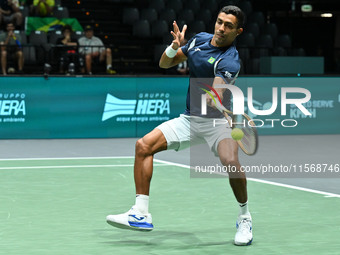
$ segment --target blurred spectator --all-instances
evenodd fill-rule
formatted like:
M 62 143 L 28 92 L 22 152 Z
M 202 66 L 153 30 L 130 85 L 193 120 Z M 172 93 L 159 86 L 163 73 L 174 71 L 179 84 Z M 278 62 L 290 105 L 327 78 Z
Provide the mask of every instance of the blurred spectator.
M 7 24 L 8 23 L 13 23 L 16 27 L 20 27 L 21 26 L 23 17 L 21 12 L 20 12 L 18 0 L 0 0 L 0 28 L 3 23 Z
M 24 59 L 21 42 L 21 38 L 20 35 L 15 35 L 14 32 L 15 28 L 13 23 L 8 23 L 6 27 L 7 31 L 6 33 L 2 33 L 0 36 L 1 56 L 1 63 L 3 76 L 7 74 L 7 59 L 10 55 L 13 59 L 17 60 L 17 63 L 18 73 L 22 73 L 24 63 Z M 12 68 L 11 73 L 15 71 Z
M 80 55 L 78 52 L 78 42 L 76 38 L 72 37 L 72 27 L 69 25 L 65 25 L 62 30 L 63 36 L 63 37 L 58 39 L 56 43 L 58 47 L 58 51 L 60 58 L 60 64 L 59 69 L 60 73 L 65 73 L 65 70 L 67 66 L 68 68 L 68 73 L 73 73 L 72 67 L 75 65 L 76 68 L 80 68 L 82 73 L 85 73 L 84 64 L 84 59 Z
M 53 10 L 55 5 L 55 1 L 53 0 L 34 0 L 33 3 L 32 10 L 32 14 L 36 16 L 45 17 L 54 15 L 53 14 Z
M 105 59 L 106 61 L 106 72 L 109 74 L 116 74 L 116 70 L 112 70 L 112 53 L 110 48 L 105 48 L 103 42 L 98 37 L 94 36 L 93 27 L 89 25 L 85 27 L 85 36 L 79 38 L 79 52 L 85 56 L 85 60 L 86 70 L 88 74 L 92 74 L 92 60 L 102 63 Z

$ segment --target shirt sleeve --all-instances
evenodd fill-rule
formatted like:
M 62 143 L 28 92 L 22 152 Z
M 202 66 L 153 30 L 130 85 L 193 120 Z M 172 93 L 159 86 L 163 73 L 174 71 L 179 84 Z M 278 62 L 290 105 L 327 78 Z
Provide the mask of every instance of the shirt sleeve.
M 226 57 L 216 62 L 214 70 L 215 74 L 215 76 L 221 77 L 227 84 L 234 84 L 237 77 L 240 69 L 240 65 L 239 61 L 231 57 Z
M 189 40 L 187 44 L 181 47 L 183 53 L 187 56 L 189 49 L 192 49 L 190 48 L 194 47 L 196 38 L 196 35 L 194 36 Z

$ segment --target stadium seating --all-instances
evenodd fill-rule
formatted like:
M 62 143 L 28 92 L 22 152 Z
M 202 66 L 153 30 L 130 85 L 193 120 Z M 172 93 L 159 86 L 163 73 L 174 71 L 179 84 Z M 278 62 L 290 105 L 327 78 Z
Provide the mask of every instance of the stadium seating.
M 168 9 L 161 11 L 159 15 L 159 20 L 164 20 L 168 23 L 166 24 L 172 24 L 173 21 L 176 20 L 176 12 L 172 9 Z
M 200 20 L 197 20 L 189 24 L 188 28 L 189 32 L 199 33 L 203 31 L 206 31 L 205 23 L 204 22 Z
M 275 40 L 277 38 L 278 34 L 278 29 L 275 23 L 267 23 L 265 24 L 264 24 L 262 32 L 264 33 L 262 34 L 267 34 L 271 35 L 271 37 Z
M 239 8 L 243 9 L 242 10 L 245 14 L 247 17 L 251 12 L 252 14 L 252 5 L 250 1 L 243 1 L 239 2 L 238 4 L 236 4 Z
M 195 13 L 196 13 L 201 9 L 200 6 L 200 1 L 198 0 L 186 0 L 184 5 L 184 9 L 190 9 Z
M 286 56 L 286 55 L 301 56 L 306 54 L 305 49 L 293 49 L 291 37 L 280 33 L 277 24 L 266 19 L 267 14 L 256 6 L 249 0 L 128 0 L 106 0 L 99 2 L 95 0 L 82 1 L 78 3 L 74 1 L 63 1 L 57 0 L 54 15 L 59 19 L 70 17 L 77 18 L 83 26 L 91 24 L 95 27 L 95 35 L 100 37 L 106 45 L 112 48 L 114 62 L 122 72 L 141 72 L 146 70 L 154 73 L 163 72 L 154 63 L 159 62 L 154 59 L 156 55 L 153 46 L 158 44 L 157 49 L 170 44 L 173 38 L 169 31 L 173 29 L 172 23 L 175 19 L 180 29 L 187 23 L 188 29 L 186 35 L 187 39 L 202 31 L 213 33 L 216 20 L 216 12 L 225 5 L 237 5 L 244 11 L 247 17 L 244 32 L 237 38 L 236 43 L 242 62 L 242 72 L 251 74 L 255 74 L 258 70 L 257 65 L 260 57 L 271 55 Z M 24 50 L 26 62 L 35 63 L 40 66 L 46 57 L 42 52 L 46 53 L 61 35 L 60 30 L 43 35 L 31 34 L 27 39 L 28 48 Z M 28 16 L 28 7 L 22 8 L 24 16 Z M 83 34 L 74 34 L 78 38 Z
M 178 19 L 181 20 L 183 20 L 187 23 L 185 24 L 189 24 L 194 21 L 194 12 L 192 10 L 188 9 L 185 9 L 181 11 L 178 15 Z
M 169 33 L 168 25 L 166 21 L 164 20 L 159 20 L 154 22 L 153 22 L 151 26 L 151 36 L 154 38 L 163 38 L 163 35 Z
M 158 13 L 164 9 L 165 9 L 165 2 L 162 0 L 151 0 L 149 7 L 150 8 L 151 8 L 155 9 Z
M 277 46 L 280 47 L 287 48 L 291 48 L 292 46 L 291 39 L 289 35 L 287 34 L 281 34 L 283 35 L 279 35 L 277 39 Z
M 273 40 L 271 36 L 272 35 L 264 34 L 260 36 L 257 41 L 256 46 L 259 47 L 265 48 L 272 49 L 274 45 L 273 42 Z
M 31 65 L 35 65 L 37 62 L 36 56 L 36 52 L 35 47 L 31 46 L 28 45 L 28 42 L 27 37 L 25 33 L 25 31 L 20 31 L 16 30 L 15 33 L 20 35 L 22 40 L 21 43 L 23 46 L 23 52 L 26 65 L 27 64 Z
M 255 38 L 253 34 L 245 32 L 243 33 L 237 37 L 236 41 L 236 45 L 239 47 L 255 47 Z
M 143 20 L 147 20 L 150 24 L 151 23 L 158 20 L 158 14 L 156 10 L 152 8 L 145 8 L 147 9 L 143 9 L 141 10 L 141 14 L 140 18 Z
M 172 1 L 168 1 L 166 7 L 166 9 L 173 9 L 176 13 L 180 12 L 183 8 L 183 5 L 181 0 L 170 0 Z
M 56 8 L 55 8 L 53 12 L 54 14 L 53 16 L 59 19 L 69 18 L 69 12 L 67 7 L 58 7 Z
M 201 9 L 205 9 L 210 11 L 212 13 L 216 13 L 219 7 L 217 2 L 215 1 L 217 0 L 212 0 L 208 1 L 203 1 L 201 4 Z
M 202 9 L 196 13 L 196 19 L 199 20 L 203 21 L 204 22 L 206 26 L 209 25 L 212 19 L 212 15 L 210 10 L 206 9 Z
M 44 64 L 47 56 L 47 54 L 51 48 L 51 45 L 48 44 L 48 38 L 46 33 L 42 31 L 34 31 L 28 36 L 29 43 L 35 47 L 36 55 L 36 59 L 38 64 Z
M 125 8 L 123 12 L 123 19 L 122 17 L 123 24 L 125 24 L 134 25 L 132 24 L 139 20 L 140 15 L 139 14 L 139 10 L 136 8 Z
M 260 28 L 264 26 L 265 22 L 265 20 L 264 16 L 262 12 L 254 12 L 250 14 L 248 18 L 247 23 L 256 23 L 258 24 Z
M 56 44 L 56 43 L 58 39 L 63 37 L 62 32 L 59 30 L 55 31 L 53 31 L 49 33 L 48 38 L 48 42 L 51 44 Z
M 146 38 L 150 37 L 151 33 L 150 25 L 148 21 L 149 20 L 138 20 L 133 26 L 133 30 L 132 35 L 141 38 Z
M 256 40 L 259 37 L 260 33 L 260 28 L 258 24 L 259 23 L 252 23 L 248 22 L 244 30 L 245 32 L 252 33 L 254 36 Z

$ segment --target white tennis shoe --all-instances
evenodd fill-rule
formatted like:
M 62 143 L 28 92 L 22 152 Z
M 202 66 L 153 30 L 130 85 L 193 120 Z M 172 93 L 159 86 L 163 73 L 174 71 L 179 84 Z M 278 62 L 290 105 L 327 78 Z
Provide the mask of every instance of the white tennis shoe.
M 153 230 L 152 217 L 150 213 L 146 214 L 142 214 L 135 205 L 128 212 L 121 214 L 113 215 L 109 215 L 106 217 L 107 223 L 115 227 L 125 229 L 131 229 L 145 231 L 149 231 Z
M 239 215 L 239 216 L 236 222 L 236 226 L 237 230 L 234 241 L 234 244 L 240 246 L 250 245 L 251 244 L 253 240 L 252 229 L 252 222 L 251 215 L 249 214 L 245 215 Z

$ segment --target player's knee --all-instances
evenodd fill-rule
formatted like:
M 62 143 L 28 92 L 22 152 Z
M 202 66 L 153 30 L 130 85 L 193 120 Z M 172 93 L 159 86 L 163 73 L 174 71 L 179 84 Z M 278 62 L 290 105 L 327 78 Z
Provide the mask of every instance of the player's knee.
M 221 162 L 224 166 L 231 167 L 238 167 L 240 165 L 238 160 L 234 158 L 221 158 Z
M 151 155 L 151 153 L 150 146 L 147 144 L 145 142 L 142 137 L 141 139 L 137 140 L 135 148 L 136 154 L 136 155 L 140 156 L 144 156 Z
M 106 53 L 107 55 L 111 55 L 111 49 L 110 48 L 106 48 Z

